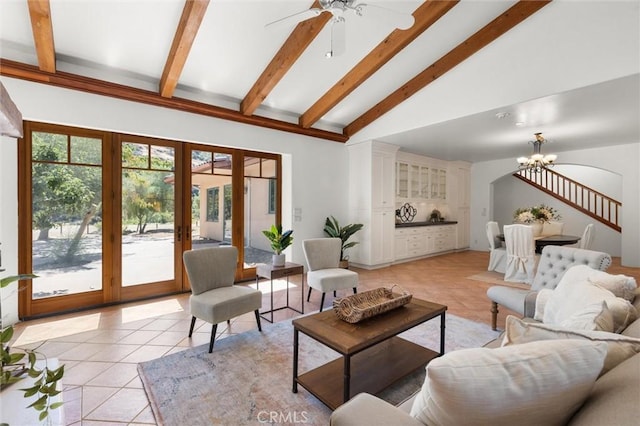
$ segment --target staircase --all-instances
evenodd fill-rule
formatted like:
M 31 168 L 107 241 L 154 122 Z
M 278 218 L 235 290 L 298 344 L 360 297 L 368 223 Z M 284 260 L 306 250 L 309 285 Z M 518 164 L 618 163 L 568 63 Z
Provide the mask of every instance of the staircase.
M 517 172 L 512 175 L 546 193 L 551 196 L 565 203 L 609 227 L 621 233 L 621 227 L 619 223 L 621 206 L 620 202 L 575 181 L 561 174 L 548 169 L 537 172 L 525 169 Z

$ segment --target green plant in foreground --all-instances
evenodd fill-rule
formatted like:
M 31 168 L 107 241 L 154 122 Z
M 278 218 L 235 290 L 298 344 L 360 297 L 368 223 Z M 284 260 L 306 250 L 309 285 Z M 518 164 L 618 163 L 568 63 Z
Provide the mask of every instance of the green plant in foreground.
M 25 408 L 32 408 L 40 412 L 39 417 L 40 422 L 48 417 L 49 411 L 59 407 L 64 403 L 60 402 L 51 403 L 51 398 L 59 394 L 58 383 L 64 375 L 64 365 L 52 370 L 48 368 L 46 357 L 35 349 L 21 349 L 17 350 L 10 348 L 9 344 L 14 334 L 13 326 L 9 326 L 1 330 L 0 337 L 1 387 L 4 388 L 23 379 L 27 376 L 35 380 L 31 387 L 22 389 L 25 398 L 37 395 L 37 400 Z M 34 274 L 23 274 L 0 279 L 0 288 L 4 288 L 13 282 L 25 279 L 36 278 Z M 37 363 L 39 355 L 44 361 L 44 367 L 38 368 Z
M 342 242 L 340 257 L 340 260 L 346 260 L 345 253 L 346 250 L 358 244 L 358 242 L 347 242 L 351 237 L 355 233 L 363 228 L 363 224 L 350 224 L 343 227 L 340 226 L 338 221 L 332 216 L 326 218 L 324 229 L 325 234 L 333 238 L 340 238 Z
M 275 254 L 279 255 L 284 250 L 292 244 L 293 240 L 292 234 L 294 230 L 288 230 L 283 233 L 281 225 L 272 225 L 269 230 L 263 230 L 262 232 L 267 238 L 270 242 L 271 247 Z

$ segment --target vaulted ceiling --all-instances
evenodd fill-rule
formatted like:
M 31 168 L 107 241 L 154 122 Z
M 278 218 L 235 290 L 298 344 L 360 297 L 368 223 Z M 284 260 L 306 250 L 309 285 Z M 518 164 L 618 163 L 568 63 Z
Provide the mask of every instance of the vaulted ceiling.
M 637 45 L 637 1 L 605 8 L 569 6 L 560 1 L 372 1 L 367 2 L 414 16 L 414 26 L 405 30 L 395 29 L 390 23 L 365 15 L 346 14 L 346 49 L 343 55 L 324 58 L 331 43 L 330 12 L 286 27 L 264 25 L 304 10 L 320 7 L 318 1 L 256 0 L 131 0 L 127 1 L 3 0 L 0 4 L 0 75 L 137 101 L 340 142 L 362 138 L 377 139 L 405 146 L 408 150 L 447 159 L 478 160 L 478 155 L 456 151 L 454 145 L 471 143 L 488 124 L 495 127 L 496 108 L 517 120 L 525 107 L 538 99 L 565 94 L 584 108 L 589 102 L 573 91 L 591 86 L 618 79 L 616 90 L 628 93 L 622 98 L 600 91 L 598 101 L 616 104 L 605 110 L 623 110 L 626 131 L 620 140 L 639 139 L 636 120 L 635 133 L 630 114 L 638 113 L 638 84 Z M 580 55 L 605 56 L 616 34 L 603 36 L 603 47 L 589 42 L 600 35 L 580 35 L 592 46 L 572 46 L 571 31 L 580 31 L 575 22 L 615 29 L 626 42 L 617 48 L 632 55 L 616 63 L 594 65 L 607 69 L 540 85 L 531 79 L 537 72 L 517 78 L 500 75 L 508 63 L 522 54 L 509 40 L 537 39 L 536 27 L 555 35 L 561 29 L 569 34 L 566 40 L 550 39 L 541 33 L 536 50 L 562 52 L 555 44 L 566 44 Z M 473 100 L 474 92 L 458 93 L 464 85 L 454 84 L 464 70 L 467 81 L 493 74 L 495 87 L 502 87 L 510 93 L 497 93 L 492 101 Z M 547 131 L 554 123 L 539 121 L 517 131 L 509 129 L 509 137 L 522 145 L 533 131 Z M 489 46 L 500 50 L 501 62 L 478 69 L 478 61 L 491 62 Z M 415 117 L 417 110 L 429 111 L 435 102 L 442 105 L 427 118 Z M 560 66 L 564 64 L 537 64 L 534 57 L 530 66 Z M 602 10 L 614 10 L 609 18 L 600 16 Z M 526 88 L 511 90 L 514 80 Z M 444 85 L 446 97 L 429 95 L 441 93 Z M 461 104 L 470 99 L 468 110 Z M 604 23 L 588 21 L 603 19 Z

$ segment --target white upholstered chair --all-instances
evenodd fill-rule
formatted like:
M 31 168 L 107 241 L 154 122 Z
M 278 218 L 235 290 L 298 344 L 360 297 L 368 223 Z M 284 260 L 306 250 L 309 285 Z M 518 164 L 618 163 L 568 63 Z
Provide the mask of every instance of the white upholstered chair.
M 232 246 L 226 246 L 184 251 L 183 260 L 192 291 L 189 301 L 192 318 L 189 333 L 190 338 L 197 318 L 213 324 L 210 338 L 209 353 L 212 352 L 218 323 L 228 321 L 232 318 L 249 312 L 254 311 L 258 327 L 261 332 L 259 311 L 262 304 L 262 295 L 260 291 L 244 286 L 235 286 L 234 282 L 238 253 L 237 248 Z
M 319 310 L 322 311 L 326 292 L 333 291 L 335 296 L 337 290 L 348 289 L 352 288 L 354 293 L 357 293 L 358 275 L 356 272 L 347 269 L 339 268 L 340 253 L 342 242 L 340 238 L 315 238 L 303 240 L 303 249 L 308 266 L 307 281 L 309 288 L 307 301 L 309 301 L 312 288 L 322 293 L 321 301 Z
M 579 248 L 584 249 L 590 249 L 593 243 L 594 237 L 594 231 L 595 227 L 594 224 L 587 224 L 583 232 L 583 234 L 579 243 Z
M 504 230 L 506 250 L 506 264 L 504 281 L 513 282 L 524 282 L 530 284 L 533 280 L 536 265 L 535 250 L 535 244 L 533 236 L 533 230 L 531 226 L 518 224 L 504 226 Z
M 604 271 L 611 265 L 611 257 L 607 253 L 562 246 L 547 245 L 543 248 L 533 282 L 530 289 L 520 289 L 504 286 L 492 286 L 487 291 L 487 296 L 491 300 L 492 330 L 496 329 L 498 309 L 499 304 L 509 309 L 526 317 L 534 318 L 536 295 L 541 289 L 555 289 L 565 272 L 571 267 L 577 265 L 587 265 L 594 269 Z
M 490 248 L 490 256 L 488 268 L 488 271 L 494 271 L 502 273 L 505 273 L 506 263 L 506 249 L 502 245 L 502 241 L 497 237 L 500 233 L 498 223 L 494 221 L 489 221 L 486 225 L 486 230 Z

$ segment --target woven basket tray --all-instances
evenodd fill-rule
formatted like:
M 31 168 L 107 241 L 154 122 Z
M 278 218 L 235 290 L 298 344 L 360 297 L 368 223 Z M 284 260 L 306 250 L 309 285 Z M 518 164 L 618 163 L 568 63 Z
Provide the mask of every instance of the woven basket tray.
M 340 319 L 350 323 L 356 323 L 371 317 L 402 306 L 410 302 L 412 295 L 404 290 L 400 294 L 391 292 L 396 285 L 389 288 L 379 288 L 359 293 L 339 299 L 334 300 L 333 304 L 333 308 L 337 315 Z

